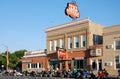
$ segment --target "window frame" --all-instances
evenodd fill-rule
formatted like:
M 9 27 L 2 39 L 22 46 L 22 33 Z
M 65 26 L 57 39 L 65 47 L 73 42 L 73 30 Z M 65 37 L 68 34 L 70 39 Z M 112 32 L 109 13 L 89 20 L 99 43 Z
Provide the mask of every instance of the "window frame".
M 53 41 L 49 41 L 49 50 L 52 51 L 53 51 Z
M 73 41 L 72 37 L 69 37 L 68 40 L 68 49 L 72 49 L 72 39 Z
M 118 68 L 117 65 L 118 64 L 120 65 L 120 55 L 116 55 L 115 57 L 115 69 L 116 69 L 120 69 L 120 67 Z M 116 58 L 117 56 L 118 58 L 118 63 L 116 61 L 117 61 Z
M 116 42 L 119 42 L 118 45 L 119 43 L 119 48 L 120 46 L 120 40 L 115 40 L 114 43 L 114 50 L 116 51 L 120 51 L 120 48 L 118 49 L 116 49 Z
M 81 35 L 81 47 L 86 47 L 86 41 L 87 43 L 86 35 Z
M 64 39 L 60 39 L 60 46 L 59 44 L 60 48 L 64 48 Z
M 74 39 L 74 48 L 79 48 L 79 36 L 75 36 Z

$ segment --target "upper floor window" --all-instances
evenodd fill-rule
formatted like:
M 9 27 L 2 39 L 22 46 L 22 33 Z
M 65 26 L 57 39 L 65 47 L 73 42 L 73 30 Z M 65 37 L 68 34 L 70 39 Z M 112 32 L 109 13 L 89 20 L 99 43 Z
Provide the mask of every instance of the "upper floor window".
M 81 38 L 81 47 L 86 47 L 86 35 L 82 35 Z
M 104 43 L 103 42 L 103 37 L 102 36 L 93 34 L 93 44 L 96 45 Z
M 55 51 L 57 46 L 58 48 L 58 40 L 54 40 L 54 49 Z
M 64 39 L 60 39 L 60 48 L 64 48 Z
M 75 36 L 77 37 L 74 37 L 74 48 L 78 48 L 79 46 L 79 36 Z
M 50 51 L 54 50 L 53 49 L 53 45 L 52 41 L 49 42 L 50 46 Z
M 120 40 L 116 40 L 118 41 L 115 41 L 115 50 L 120 50 Z
M 115 57 L 116 69 L 119 69 L 120 67 L 120 56 L 117 56 Z
M 72 37 L 68 38 L 68 49 L 71 49 L 72 47 Z

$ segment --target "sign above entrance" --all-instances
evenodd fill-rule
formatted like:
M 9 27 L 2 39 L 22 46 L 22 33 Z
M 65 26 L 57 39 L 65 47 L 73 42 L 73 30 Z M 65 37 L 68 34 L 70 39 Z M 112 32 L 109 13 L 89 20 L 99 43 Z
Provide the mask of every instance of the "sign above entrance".
M 76 4 L 72 2 L 71 3 L 67 3 L 67 6 L 65 10 L 65 14 L 68 16 L 72 18 L 79 18 L 80 17 L 80 13 Z
M 58 47 L 56 49 L 58 59 L 66 59 L 67 57 L 67 52 L 65 50 Z

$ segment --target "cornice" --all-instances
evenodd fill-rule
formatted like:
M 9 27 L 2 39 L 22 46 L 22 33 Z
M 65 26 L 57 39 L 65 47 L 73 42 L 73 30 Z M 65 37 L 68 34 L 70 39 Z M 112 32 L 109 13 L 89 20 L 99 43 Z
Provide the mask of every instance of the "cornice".
M 51 27 L 46 29 L 46 32 L 52 31 L 58 29 L 69 27 L 74 25 L 81 24 L 88 22 L 90 22 L 89 18 L 85 18 L 85 19 L 78 20 L 67 23 L 56 26 Z

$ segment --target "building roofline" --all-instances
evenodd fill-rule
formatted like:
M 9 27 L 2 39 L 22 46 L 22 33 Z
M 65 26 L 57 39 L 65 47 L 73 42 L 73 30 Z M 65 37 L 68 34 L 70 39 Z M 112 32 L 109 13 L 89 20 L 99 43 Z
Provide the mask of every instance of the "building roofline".
M 114 25 L 105 27 L 103 28 L 106 29 L 116 27 L 120 26 L 120 24 L 116 24 L 118 25 Z
M 51 27 L 47 28 L 46 31 L 47 32 L 58 29 L 71 26 L 72 25 L 74 25 L 87 22 L 92 22 L 88 19 L 90 18 L 83 18 L 85 19 L 77 20 L 70 22 L 59 25 L 58 25 Z
M 37 54 L 35 55 L 30 55 L 21 57 L 23 58 L 34 57 L 35 57 L 42 56 L 40 57 L 44 56 L 48 56 L 45 54 Z

